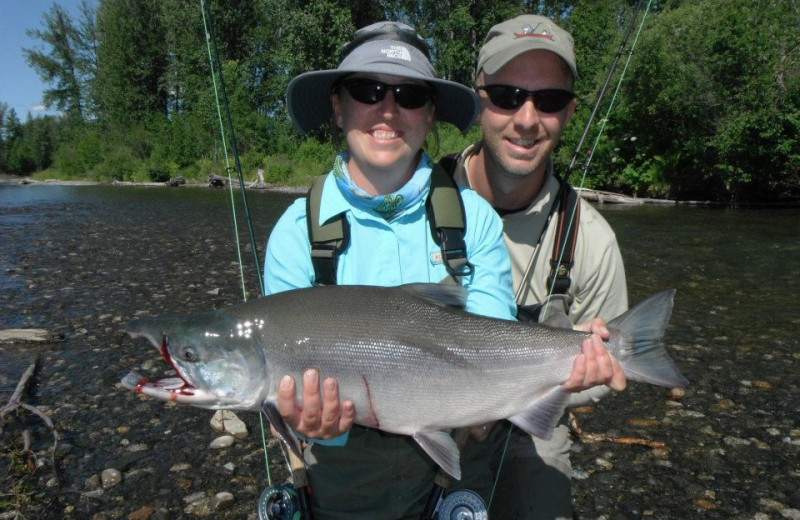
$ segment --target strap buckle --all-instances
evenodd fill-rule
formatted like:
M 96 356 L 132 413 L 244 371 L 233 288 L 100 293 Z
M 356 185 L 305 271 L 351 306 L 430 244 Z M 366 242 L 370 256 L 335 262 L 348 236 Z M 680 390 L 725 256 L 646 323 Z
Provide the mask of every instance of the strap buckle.
M 442 227 L 437 229 L 437 234 L 441 247 L 442 258 L 448 273 L 452 276 L 468 276 L 472 275 L 474 268 L 472 264 L 467 261 L 467 255 L 466 246 L 463 236 L 463 229 L 455 228 Z

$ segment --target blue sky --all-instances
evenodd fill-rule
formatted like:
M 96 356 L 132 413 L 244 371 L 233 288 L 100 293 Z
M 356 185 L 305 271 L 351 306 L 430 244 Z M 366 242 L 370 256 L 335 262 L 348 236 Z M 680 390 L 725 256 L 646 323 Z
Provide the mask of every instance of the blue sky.
M 43 15 L 56 3 L 66 8 L 74 20 L 78 19 L 80 0 L 0 0 L 0 101 L 15 109 L 20 120 L 24 121 L 30 112 L 34 117 L 47 113 L 42 105 L 43 92 L 46 87 L 32 68 L 27 65 L 21 48 L 46 50 L 42 42 L 29 38 L 26 34 L 26 29 L 42 29 Z

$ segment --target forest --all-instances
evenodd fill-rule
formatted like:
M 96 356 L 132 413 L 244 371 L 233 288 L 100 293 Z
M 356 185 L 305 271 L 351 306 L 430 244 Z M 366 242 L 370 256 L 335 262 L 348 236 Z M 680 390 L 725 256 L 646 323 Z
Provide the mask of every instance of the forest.
M 588 133 L 587 143 L 570 178 L 571 183 L 641 197 L 712 201 L 730 204 L 800 200 L 800 8 L 798 0 L 492 0 L 209 0 L 207 21 L 200 0 L 84 0 L 78 16 L 72 16 L 56 1 L 37 26 L 27 29 L 38 45 L 19 50 L 47 86 L 43 102 L 61 115 L 38 117 L 17 113 L 0 99 L 0 172 L 43 178 L 149 182 L 179 177 L 203 181 L 212 173 L 224 175 L 232 153 L 232 134 L 245 178 L 253 181 L 259 168 L 269 183 L 302 185 L 329 169 L 335 148 L 328 128 L 306 137 L 295 130 L 286 113 L 284 97 L 288 82 L 300 72 L 336 67 L 339 51 L 357 28 L 387 18 L 414 26 L 431 44 L 438 75 L 471 86 L 477 52 L 490 26 L 521 13 L 545 14 L 574 35 L 579 76 L 576 87 L 580 105 L 558 149 L 557 170 L 565 173 L 613 62 L 620 62 Z M 475 127 L 465 136 L 447 125 L 439 126 L 439 144 L 428 147 L 434 157 L 458 151 L 481 136 Z M 218 54 L 228 104 L 218 108 L 211 65 Z M 235 131 L 221 138 L 219 115 L 229 110 Z M 205 27 L 213 22 L 213 46 L 208 46 Z M 625 47 L 620 46 L 630 25 L 635 28 Z

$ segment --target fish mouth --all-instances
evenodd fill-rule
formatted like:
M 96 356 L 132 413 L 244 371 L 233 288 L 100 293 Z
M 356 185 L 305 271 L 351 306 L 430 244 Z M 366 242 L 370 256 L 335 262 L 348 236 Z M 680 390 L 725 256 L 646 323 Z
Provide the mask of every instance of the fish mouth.
M 152 380 L 146 376 L 142 376 L 132 371 L 120 381 L 124 387 L 137 393 L 162 400 L 208 408 L 215 408 L 219 403 L 219 397 L 213 393 L 195 386 L 186 379 L 172 357 L 169 352 L 167 335 L 163 335 L 160 350 L 163 357 L 178 375 L 157 380 Z
M 140 375 L 132 371 L 121 380 L 122 386 L 137 393 L 163 400 L 203 407 L 211 407 L 219 403 L 217 396 L 194 386 L 189 383 L 182 377 L 169 377 L 157 380 L 152 380 L 148 377 Z

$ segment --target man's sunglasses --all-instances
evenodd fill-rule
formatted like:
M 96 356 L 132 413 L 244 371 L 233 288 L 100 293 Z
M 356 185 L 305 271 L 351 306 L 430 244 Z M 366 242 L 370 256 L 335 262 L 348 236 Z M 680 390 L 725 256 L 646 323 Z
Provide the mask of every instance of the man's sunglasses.
M 422 107 L 430 100 L 434 98 L 432 90 L 428 86 L 419 84 L 408 84 L 390 85 L 377 80 L 364 78 L 356 78 L 343 81 L 342 85 L 353 99 L 361 103 L 371 105 L 382 101 L 388 92 L 392 91 L 396 104 L 405 109 L 416 109 Z
M 476 87 L 477 89 L 485 91 L 493 104 L 499 108 L 507 110 L 515 110 L 524 104 L 529 97 L 533 98 L 534 105 L 540 112 L 547 113 L 556 113 L 562 111 L 575 97 L 574 93 L 566 90 L 558 89 L 546 89 L 531 91 L 508 85 L 497 84 Z

